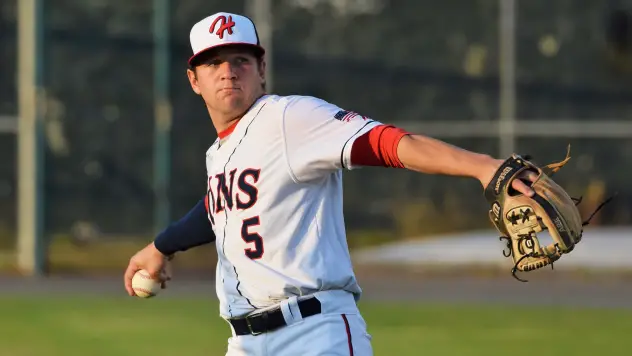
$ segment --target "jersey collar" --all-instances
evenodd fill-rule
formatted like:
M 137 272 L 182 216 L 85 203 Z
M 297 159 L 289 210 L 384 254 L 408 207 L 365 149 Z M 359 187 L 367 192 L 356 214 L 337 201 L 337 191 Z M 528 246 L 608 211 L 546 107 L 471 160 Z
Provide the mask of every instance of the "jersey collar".
M 242 117 L 236 120 L 229 127 L 218 133 L 218 138 L 221 140 L 219 141 L 223 140 L 231 134 L 235 129 L 238 124 L 244 116 L 245 116 L 258 104 L 268 95 L 266 93 L 258 98 L 244 114 Z
M 218 133 L 218 136 L 220 140 L 224 139 L 232 133 L 237 125 L 241 119 L 242 118 L 240 118 L 230 125 L 229 127 L 222 131 Z

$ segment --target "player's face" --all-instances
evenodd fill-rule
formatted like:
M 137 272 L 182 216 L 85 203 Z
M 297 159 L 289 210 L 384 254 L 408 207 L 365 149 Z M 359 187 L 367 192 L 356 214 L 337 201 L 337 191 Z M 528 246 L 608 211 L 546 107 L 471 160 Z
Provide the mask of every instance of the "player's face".
M 259 61 L 250 51 L 238 48 L 222 48 L 202 59 L 201 63 L 195 68 L 195 72 L 188 70 L 188 76 L 193 90 L 203 98 L 212 115 L 216 113 L 229 118 L 238 116 L 245 112 L 263 92 L 262 84 L 264 83 L 265 64 L 263 60 Z

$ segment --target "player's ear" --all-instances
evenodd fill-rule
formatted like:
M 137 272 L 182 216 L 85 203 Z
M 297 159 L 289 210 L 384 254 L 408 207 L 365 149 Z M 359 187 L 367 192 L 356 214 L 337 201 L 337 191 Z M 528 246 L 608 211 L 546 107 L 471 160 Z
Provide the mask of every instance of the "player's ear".
M 193 91 L 200 96 L 201 92 L 199 88 L 197 77 L 195 71 L 191 69 L 187 69 L 187 75 L 191 86 Z
M 266 80 L 265 76 L 266 70 L 266 62 L 264 58 L 263 57 L 258 60 L 258 64 L 259 75 L 261 79 L 261 84 L 264 84 Z

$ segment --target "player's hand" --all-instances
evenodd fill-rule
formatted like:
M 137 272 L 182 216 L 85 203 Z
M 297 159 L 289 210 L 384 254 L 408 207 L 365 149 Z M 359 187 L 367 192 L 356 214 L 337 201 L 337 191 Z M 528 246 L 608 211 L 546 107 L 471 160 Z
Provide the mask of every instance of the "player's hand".
M 157 250 L 152 242 L 133 256 L 130 260 L 124 275 L 124 282 L 126 290 L 130 296 L 136 296 L 132 288 L 132 279 L 134 275 L 138 270 L 145 269 L 153 278 L 161 281 L 161 287 L 166 289 L 166 282 L 171 279 L 171 268 L 167 257 Z
M 512 188 L 524 195 L 530 197 L 534 196 L 535 192 L 528 184 L 529 182 L 532 183 L 536 181 L 538 174 L 532 171 L 524 171 L 517 177 L 520 179 L 515 179 L 512 183 Z M 504 162 L 504 160 L 496 160 L 495 158 L 489 167 L 482 170 L 483 173 L 479 179 L 483 185 L 484 190 L 492 179 L 494 174 L 498 169 Z

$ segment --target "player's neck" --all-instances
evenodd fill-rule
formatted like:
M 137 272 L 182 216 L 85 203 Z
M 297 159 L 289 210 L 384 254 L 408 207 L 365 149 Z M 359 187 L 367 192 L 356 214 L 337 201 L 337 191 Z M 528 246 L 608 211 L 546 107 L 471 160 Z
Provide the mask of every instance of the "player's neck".
M 239 121 L 252 107 L 265 93 L 260 94 L 246 110 L 241 113 L 237 115 L 226 115 L 222 113 L 213 112 L 209 107 L 208 110 L 212 122 L 221 141 L 230 135 Z
M 209 111 L 209 115 L 216 131 L 218 135 L 228 130 L 232 127 L 243 117 L 245 113 L 242 113 L 238 115 L 225 115 L 218 113 Z

